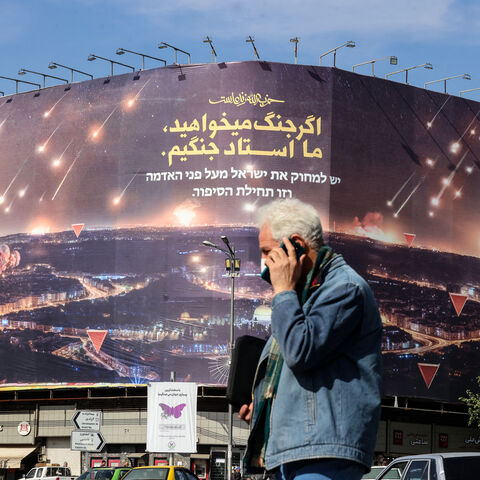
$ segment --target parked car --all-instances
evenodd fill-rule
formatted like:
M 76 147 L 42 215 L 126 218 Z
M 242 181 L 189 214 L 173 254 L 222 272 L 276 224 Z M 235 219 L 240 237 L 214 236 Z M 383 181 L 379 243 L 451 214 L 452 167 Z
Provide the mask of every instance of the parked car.
M 27 479 L 44 480 L 74 480 L 74 478 L 71 474 L 70 468 L 66 467 L 61 467 L 58 465 L 46 465 L 44 466 L 38 466 L 31 469 L 23 478 Z
M 123 478 L 125 474 L 129 472 L 133 468 L 129 467 L 97 467 L 86 471 L 79 476 L 76 480 L 119 480 Z
M 392 479 L 405 480 L 478 480 L 480 477 L 480 453 L 453 452 L 451 453 L 416 455 L 400 457 L 392 461 L 378 477 L 376 480 Z
M 123 480 L 199 480 L 197 476 L 187 468 L 178 466 L 171 466 L 163 465 L 161 466 L 154 466 L 138 467 L 134 468 L 123 477 Z
M 372 466 L 370 472 L 365 474 L 362 476 L 362 480 L 375 480 L 377 477 L 385 468 L 384 466 Z

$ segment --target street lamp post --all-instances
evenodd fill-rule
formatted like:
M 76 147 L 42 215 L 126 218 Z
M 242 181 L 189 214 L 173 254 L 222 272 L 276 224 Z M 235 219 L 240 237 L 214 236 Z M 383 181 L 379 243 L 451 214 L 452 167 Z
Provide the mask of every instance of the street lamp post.
M 469 89 L 460 91 L 459 94 L 459 96 L 462 96 L 463 93 L 472 92 L 472 91 L 476 91 L 480 90 L 480 87 L 476 87 L 478 88 Z
M 408 84 L 408 72 L 411 70 L 423 67 L 426 69 L 433 69 L 433 65 L 431 63 L 427 62 L 423 64 L 410 67 L 396 71 L 388 73 L 384 76 L 387 80 L 389 76 L 403 72 L 405 72 L 405 83 Z
M 228 238 L 225 236 L 221 236 L 221 239 L 229 250 L 226 250 L 208 241 L 203 241 L 203 245 L 223 252 L 228 257 L 225 259 L 226 275 L 231 278 L 231 293 L 230 316 L 229 360 L 229 365 L 231 365 L 232 359 L 232 354 L 234 346 L 234 298 L 235 278 L 240 276 L 240 259 L 236 257 L 234 247 L 230 245 Z M 228 409 L 228 435 L 227 458 L 227 471 L 226 480 L 231 480 L 232 472 L 232 457 L 233 435 L 233 411 L 232 406 L 229 402 Z
M 388 57 L 383 57 L 381 58 L 368 61 L 353 65 L 352 68 L 352 72 L 355 71 L 355 68 L 361 66 L 368 64 L 372 64 L 372 76 L 375 77 L 374 70 L 374 64 L 379 61 L 385 60 L 389 60 L 390 65 L 397 65 L 398 63 L 398 58 L 395 56 L 386 56 Z
M 260 60 L 260 57 L 257 50 L 254 42 L 254 38 L 250 35 L 249 36 L 246 40 L 247 43 L 251 43 L 254 51 L 255 56 Z
M 174 62 L 176 66 L 177 64 L 177 52 L 181 52 L 188 56 L 188 64 L 191 64 L 191 58 L 190 53 L 187 52 L 183 50 L 172 45 L 168 44 L 165 42 L 161 42 L 158 46 L 159 49 L 167 48 L 168 47 L 173 49 L 174 51 Z
M 18 75 L 24 75 L 27 73 L 38 75 L 43 77 L 43 88 L 45 88 L 45 84 L 46 78 L 47 77 L 63 81 L 68 84 L 69 82 L 68 80 L 58 77 L 43 73 L 29 70 L 22 68 L 18 71 Z
M 299 38 L 297 37 L 293 37 L 295 38 L 291 38 L 290 41 L 291 43 L 295 43 L 294 56 L 294 63 L 297 64 L 297 53 Z
M 203 43 L 207 43 L 210 45 L 212 56 L 212 63 L 216 63 L 217 61 L 217 54 L 212 42 L 212 41 L 209 36 L 205 36 L 207 37 L 203 40 Z
M 36 86 L 39 90 L 41 89 L 41 85 L 39 84 L 13 78 L 2 76 L 0 76 L 0 79 L 10 80 L 15 82 L 16 84 L 16 92 L 18 95 L 18 83 L 22 83 Z
M 73 76 L 74 72 L 75 72 L 88 76 L 92 79 L 93 79 L 93 75 L 90 74 L 71 67 L 65 66 L 61 64 L 59 64 L 55 62 L 50 62 L 48 66 L 49 69 L 55 69 L 58 67 L 64 68 L 70 71 L 71 73 L 71 82 L 69 83 L 73 83 Z
M 137 55 L 142 57 L 142 70 L 145 70 L 145 57 L 159 61 L 164 63 L 164 67 L 167 64 L 166 60 L 155 57 L 145 54 L 129 50 L 123 48 L 119 48 L 115 51 L 117 55 L 122 55 L 126 53 L 126 52 L 129 53 Z
M 323 64 L 322 63 L 322 58 L 327 55 L 333 52 L 334 54 L 334 59 L 333 66 L 336 67 L 336 56 L 337 50 L 338 50 L 343 47 L 354 48 L 357 44 L 353 41 L 348 41 L 330 50 L 320 55 L 319 60 L 319 65 Z
M 428 85 L 439 82 L 443 82 L 444 84 L 444 92 L 446 95 L 447 91 L 446 88 L 446 84 L 448 80 L 458 78 L 462 78 L 467 80 L 471 80 L 471 78 L 469 74 L 459 74 L 461 75 L 456 75 L 440 79 L 427 82 L 424 84 L 424 88 L 426 89 Z
M 97 59 L 99 59 L 110 62 L 111 66 L 111 76 L 113 76 L 113 65 L 116 64 L 120 65 L 124 67 L 132 69 L 133 72 L 135 72 L 135 68 L 132 66 L 125 64 L 106 58 L 94 54 L 90 54 L 88 57 L 88 61 L 93 61 Z

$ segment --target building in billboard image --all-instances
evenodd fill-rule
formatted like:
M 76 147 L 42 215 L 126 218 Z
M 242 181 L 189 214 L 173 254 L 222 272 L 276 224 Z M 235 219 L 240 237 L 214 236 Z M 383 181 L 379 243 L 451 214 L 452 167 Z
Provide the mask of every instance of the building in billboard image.
M 4 479 L 16 478 L 37 461 L 68 462 L 75 474 L 104 458 L 110 463 L 160 463 L 167 455 L 145 452 L 147 383 L 168 381 L 174 371 L 177 381 L 198 383 L 198 453 L 176 458 L 194 468 L 201 478 L 223 479 L 227 438 L 225 388 L 229 369 L 230 280 L 225 274 L 224 255 L 202 244 L 226 234 L 241 260 L 241 273 L 235 288 L 235 335 L 269 336 L 272 290 L 260 277 L 255 209 L 275 198 L 297 198 L 315 205 L 324 225 L 326 241 L 370 283 L 383 318 L 384 405 L 376 452 L 385 456 L 436 451 L 480 449 L 480 432 L 468 428 L 466 410 L 458 400 L 469 389 L 475 389 L 480 355 L 480 122 L 477 102 L 336 69 L 254 61 L 162 68 L 88 81 L 0 98 L 0 438 Z M 79 409 L 103 411 L 104 449 L 88 454 L 70 449 L 71 416 Z M 234 421 L 234 464 L 238 464 L 248 433 L 246 427 Z M 22 421 L 33 427 L 26 436 L 18 432 Z

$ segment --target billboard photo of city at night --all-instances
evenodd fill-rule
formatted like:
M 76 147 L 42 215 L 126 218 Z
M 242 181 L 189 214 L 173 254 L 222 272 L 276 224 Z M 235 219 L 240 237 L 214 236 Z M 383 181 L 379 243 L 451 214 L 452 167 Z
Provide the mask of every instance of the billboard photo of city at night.
M 201 243 L 206 240 L 217 244 L 225 234 L 241 259 L 241 271 L 235 287 L 235 335 L 269 336 L 271 288 L 261 280 L 255 210 L 275 198 L 298 198 L 315 205 L 323 222 L 326 242 L 345 258 L 371 284 L 383 319 L 384 394 L 454 401 L 475 384 L 480 353 L 480 188 L 480 103 L 336 69 L 263 62 L 242 62 L 160 68 L 14 95 L 0 99 L 0 381 L 4 388 L 42 384 L 138 384 L 168 380 L 173 370 L 178 380 L 225 386 L 227 380 L 231 281 L 225 274 L 224 254 Z

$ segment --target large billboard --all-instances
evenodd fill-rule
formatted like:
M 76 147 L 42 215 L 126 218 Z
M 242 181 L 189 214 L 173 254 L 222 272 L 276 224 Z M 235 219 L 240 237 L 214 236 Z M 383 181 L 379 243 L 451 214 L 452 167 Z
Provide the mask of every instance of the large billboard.
M 173 370 L 178 380 L 212 384 L 226 384 L 231 282 L 225 275 L 224 254 L 202 246 L 202 240 L 217 241 L 226 234 L 242 261 L 241 275 L 236 284 L 236 334 L 269 335 L 270 288 L 259 278 L 260 260 L 253 218 L 256 208 L 275 198 L 299 198 L 315 205 L 324 223 L 328 242 L 365 276 L 375 292 L 384 323 L 384 393 L 456 400 L 477 374 L 468 367 L 478 361 L 478 281 L 479 275 L 478 188 L 479 149 L 478 103 L 333 69 L 262 62 L 242 62 L 168 67 L 63 86 L 13 96 L 0 100 L 0 361 L 0 379 L 4 384 L 65 383 L 142 383 L 168 380 Z

